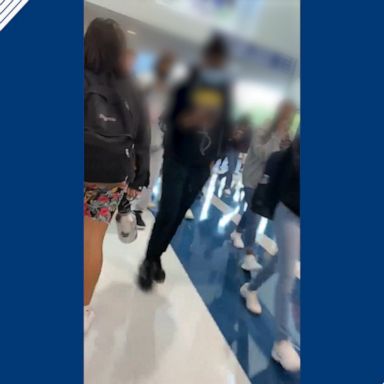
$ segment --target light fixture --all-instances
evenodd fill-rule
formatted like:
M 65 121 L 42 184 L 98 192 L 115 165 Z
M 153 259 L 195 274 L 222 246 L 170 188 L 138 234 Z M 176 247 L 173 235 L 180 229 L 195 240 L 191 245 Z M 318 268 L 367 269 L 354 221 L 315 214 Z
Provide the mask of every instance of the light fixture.
M 127 33 L 131 35 L 136 35 L 136 32 L 132 30 L 127 30 Z

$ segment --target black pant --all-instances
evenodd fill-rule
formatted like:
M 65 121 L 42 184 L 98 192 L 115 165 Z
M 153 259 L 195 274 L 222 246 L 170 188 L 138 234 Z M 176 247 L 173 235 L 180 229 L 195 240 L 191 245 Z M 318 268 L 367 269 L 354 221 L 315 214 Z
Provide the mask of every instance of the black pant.
M 162 184 L 162 191 L 159 209 L 148 245 L 146 259 L 153 261 L 159 260 L 163 252 L 165 252 L 187 211 L 191 206 L 210 175 L 210 165 L 197 167 L 192 167 L 184 165 L 172 158 L 165 158 L 163 163 Z

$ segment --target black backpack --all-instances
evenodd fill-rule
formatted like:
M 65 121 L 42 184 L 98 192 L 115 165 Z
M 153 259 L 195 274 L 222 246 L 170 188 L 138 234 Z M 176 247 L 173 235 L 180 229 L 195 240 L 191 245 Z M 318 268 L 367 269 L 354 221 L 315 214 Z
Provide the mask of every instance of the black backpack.
M 116 89 L 99 80 L 98 76 L 86 70 L 85 75 L 84 116 L 84 132 L 85 150 L 90 149 L 99 151 L 114 156 L 121 156 L 122 160 L 131 157 L 131 153 L 133 149 L 133 135 L 130 129 L 132 126 L 132 112 L 128 103 L 118 92 Z
M 275 209 L 279 201 L 280 193 L 280 184 L 282 175 L 284 171 L 284 164 L 286 163 L 287 155 L 287 150 L 272 153 L 267 161 L 262 179 L 258 184 L 253 195 L 251 207 L 252 211 L 259 215 L 272 220 L 274 215 Z

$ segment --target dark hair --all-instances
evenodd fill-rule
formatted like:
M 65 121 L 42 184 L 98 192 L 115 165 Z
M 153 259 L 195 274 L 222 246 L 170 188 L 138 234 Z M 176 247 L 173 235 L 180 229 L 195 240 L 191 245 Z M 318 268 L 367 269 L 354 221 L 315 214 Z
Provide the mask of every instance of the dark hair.
M 228 48 L 224 38 L 220 35 L 214 35 L 203 48 L 203 53 L 204 57 L 218 57 L 224 59 L 226 59 L 229 55 Z
M 121 62 L 123 56 L 127 49 L 127 43 L 125 35 L 118 23 L 111 19 L 96 18 L 88 26 L 84 39 L 84 53 L 85 57 L 84 61 L 85 69 L 89 70 L 97 74 L 104 73 L 111 75 L 122 76 L 124 73 Z

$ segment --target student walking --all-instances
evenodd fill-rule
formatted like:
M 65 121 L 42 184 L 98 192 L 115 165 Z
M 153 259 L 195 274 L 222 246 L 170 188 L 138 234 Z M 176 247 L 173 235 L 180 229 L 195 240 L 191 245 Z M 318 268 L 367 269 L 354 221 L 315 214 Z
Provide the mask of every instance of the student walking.
M 148 245 L 145 259 L 140 267 L 138 281 L 140 287 L 144 290 L 150 290 L 155 282 L 162 283 L 165 279 L 165 272 L 162 267 L 161 258 L 171 241 L 186 213 L 209 177 L 212 163 L 224 153 L 230 125 L 229 116 L 230 107 L 229 102 L 229 83 L 225 66 L 228 56 L 226 46 L 221 38 L 216 37 L 208 43 L 203 52 L 201 63 L 192 73 L 188 80 L 175 91 L 166 120 L 166 128 L 164 146 L 164 157 L 162 179 L 162 191 L 159 209 Z
M 84 139 L 85 143 L 84 174 L 84 332 L 88 330 L 94 317 L 94 313 L 91 307 L 92 296 L 101 272 L 103 261 L 103 242 L 107 228 L 124 194 L 131 198 L 137 197 L 142 187 L 148 185 L 149 171 L 149 156 L 150 134 L 148 127 L 147 118 L 141 97 L 128 73 L 127 66 L 129 59 L 127 55 L 127 44 L 124 32 L 114 20 L 97 18 L 90 23 L 84 38 L 85 64 L 85 110 Z
M 295 268 L 300 256 L 300 160 L 299 139 L 297 138 L 285 153 L 281 165 L 282 169 L 278 187 L 279 201 L 274 213 L 273 221 L 278 251 L 277 255 L 272 257 L 271 261 L 248 283 L 244 284 L 241 288 L 241 294 L 245 299 L 248 310 L 257 315 L 261 314 L 262 308 L 258 298 L 257 291 L 274 273 L 278 272 L 278 280 L 275 293 L 275 315 L 277 330 L 276 339 L 271 356 L 282 365 L 288 371 L 300 371 L 300 357 L 290 341 L 289 336 L 289 318 L 291 302 L 291 297 L 295 280 Z
M 255 132 L 248 152 L 243 171 L 243 180 L 245 196 L 247 207 L 235 231 L 231 234 L 231 238 L 235 247 L 241 249 L 245 249 L 245 254 L 242 266 L 243 269 L 249 271 L 260 268 L 254 249 L 257 228 L 261 218 L 251 210 L 251 201 L 255 190 L 263 175 L 266 162 L 269 156 L 274 152 L 278 151 L 284 145 L 296 108 L 291 102 L 285 101 L 279 108 L 275 118 L 266 130 L 258 131 Z

